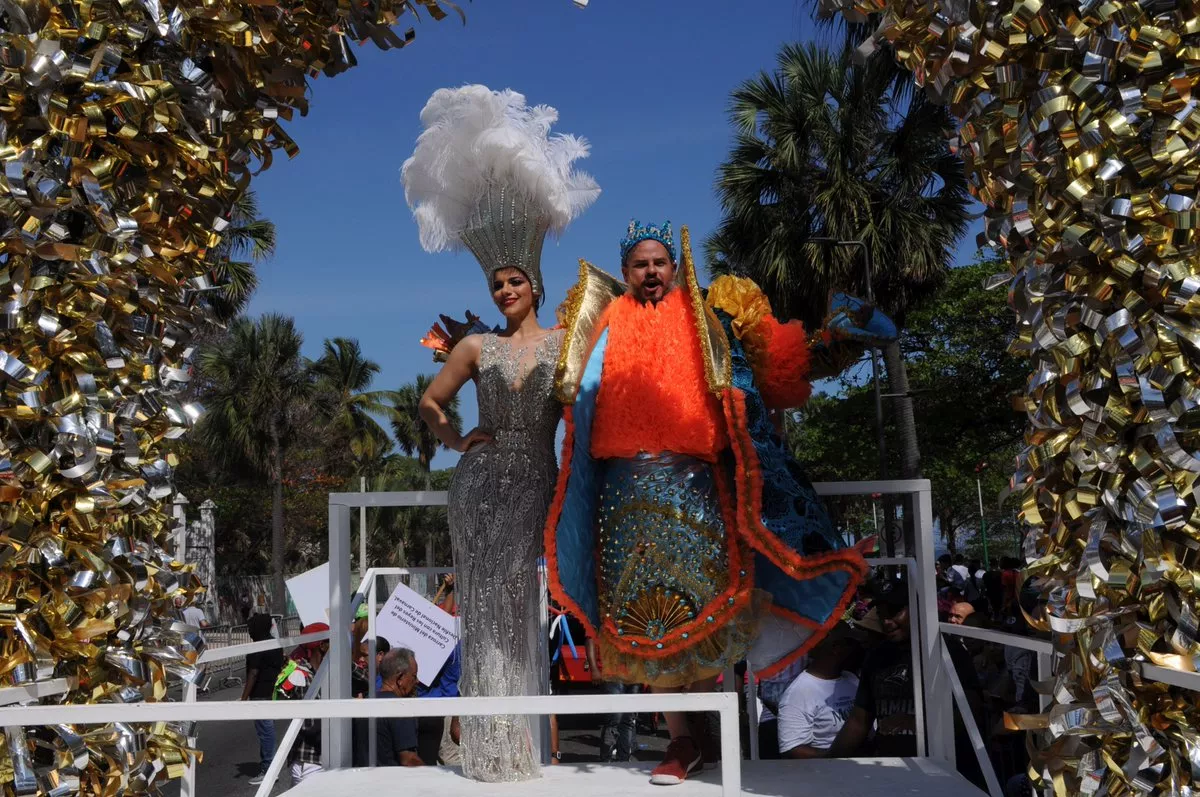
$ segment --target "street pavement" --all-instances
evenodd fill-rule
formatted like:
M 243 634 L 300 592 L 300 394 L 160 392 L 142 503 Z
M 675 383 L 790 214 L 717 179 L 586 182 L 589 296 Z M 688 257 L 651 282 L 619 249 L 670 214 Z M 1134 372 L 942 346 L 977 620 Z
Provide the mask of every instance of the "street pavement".
M 258 787 L 248 784 L 259 768 L 258 742 L 252 721 L 202 722 L 198 727 L 198 746 L 203 752 L 203 759 L 197 767 L 197 797 L 254 797 Z M 563 761 L 569 763 L 598 761 L 600 718 L 585 716 L 560 717 L 560 750 Z M 638 734 L 639 750 L 634 754 L 637 760 L 654 761 L 660 760 L 667 743 L 665 729 L 661 727 L 656 735 Z M 240 688 L 213 691 L 201 696 L 199 700 L 237 700 L 240 696 Z M 291 786 L 286 767 L 272 794 L 280 794 Z M 179 781 L 174 781 L 162 790 L 165 797 L 179 797 Z M 277 739 L 282 739 L 288 723 L 280 720 L 277 724 Z

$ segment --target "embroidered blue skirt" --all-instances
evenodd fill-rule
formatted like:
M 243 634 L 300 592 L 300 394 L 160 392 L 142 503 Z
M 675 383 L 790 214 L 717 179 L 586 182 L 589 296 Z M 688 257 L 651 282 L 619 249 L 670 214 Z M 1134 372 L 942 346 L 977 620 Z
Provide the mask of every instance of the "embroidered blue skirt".
M 605 461 L 600 495 L 598 585 L 602 624 L 600 646 L 604 679 L 661 686 L 681 686 L 715 675 L 744 657 L 754 633 L 749 582 L 744 572 L 731 569 L 732 544 L 727 532 L 720 487 L 714 466 L 694 457 L 665 453 Z

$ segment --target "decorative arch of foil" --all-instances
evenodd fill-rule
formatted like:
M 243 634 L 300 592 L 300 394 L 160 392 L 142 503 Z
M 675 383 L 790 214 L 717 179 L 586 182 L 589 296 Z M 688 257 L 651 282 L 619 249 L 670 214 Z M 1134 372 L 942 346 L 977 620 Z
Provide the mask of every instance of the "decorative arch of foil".
M 205 294 L 221 286 L 215 254 L 235 201 L 280 148 L 290 157 L 298 153 L 283 124 L 308 110 L 308 78 L 337 75 L 355 64 L 354 45 L 371 41 L 383 49 L 404 47 L 414 34 L 393 30 L 409 14 L 441 19 L 457 6 L 442 0 L 0 0 L 0 425 L 0 688 L 65 677 L 72 687 L 61 702 L 137 702 L 163 699 L 168 673 L 195 682 L 199 652 L 173 617 L 172 600 L 192 601 L 205 587 L 164 549 L 171 531 L 172 460 L 163 443 L 186 433 L 200 413 L 181 399 L 191 376 L 192 337 L 207 314 Z M 0 794 L 143 795 L 182 773 L 195 753 L 191 722 L 141 726 L 6 728 L 0 739 Z
M 1022 401 L 1029 422 L 1012 484 L 1022 499 L 1021 516 L 1031 529 L 1024 548 L 1025 570 L 1045 599 L 1033 623 L 1052 636 L 1057 655 L 1048 714 L 1009 718 L 1009 727 L 1032 729 L 1038 753 L 1029 771 L 1039 789 L 1051 795 L 1193 794 L 1200 784 L 1199 694 L 1141 677 L 1143 663 L 1194 672 L 1198 656 L 1197 588 L 1200 583 L 1200 322 L 1200 209 L 1196 204 L 1200 179 L 1200 16 L 1192 0 L 1093 0 L 1053 3 L 1040 0 L 822 0 L 825 10 L 878 25 L 862 53 L 886 46 L 930 94 L 947 103 L 960 121 L 956 141 L 977 197 L 988 206 L 986 237 L 1007 255 L 1012 271 L 994 282 L 1007 285 L 1018 328 L 1011 350 L 1030 359 L 1033 369 Z

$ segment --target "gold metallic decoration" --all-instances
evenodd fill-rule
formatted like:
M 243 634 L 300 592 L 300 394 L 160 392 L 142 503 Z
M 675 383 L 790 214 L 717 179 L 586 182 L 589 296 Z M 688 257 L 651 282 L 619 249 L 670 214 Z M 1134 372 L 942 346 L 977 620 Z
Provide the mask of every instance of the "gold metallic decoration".
M 698 282 L 691 250 L 689 228 L 684 224 L 680 234 L 680 265 L 676 280 L 682 289 L 686 290 L 691 301 L 704 361 L 706 381 L 711 392 L 718 396 L 732 386 L 732 366 L 730 348 L 724 329 L 712 310 L 706 303 Z
M 597 326 L 607 305 L 628 291 L 625 284 L 586 261 L 579 260 L 579 278 L 556 313 L 559 321 L 566 330 L 556 368 L 555 388 L 557 400 L 569 406 L 574 403 Z
M 191 339 L 208 314 L 207 294 L 220 287 L 215 256 L 235 201 L 280 148 L 291 157 L 298 150 L 281 123 L 307 111 L 307 78 L 340 73 L 355 63 L 351 42 L 373 41 L 382 48 L 403 47 L 414 35 L 389 29 L 406 12 L 445 16 L 437 0 L 302 0 L 282 5 L 270 0 L 99 2 L 16 0 L 0 4 L 0 429 L 0 689 L 63 678 L 70 690 L 50 702 L 137 702 L 163 699 L 169 675 L 195 683 L 201 644 L 190 628 L 175 620 L 174 599 L 192 603 L 205 587 L 167 552 L 174 459 L 164 444 L 186 433 L 201 412 L 180 399 L 191 377 Z M 6 728 L 0 742 L 0 794 L 152 794 L 196 757 L 191 722 L 140 725 Z
M 1049 3 L 1042 0 L 823 0 L 826 9 L 879 23 L 863 54 L 886 45 L 931 95 L 947 103 L 961 122 L 957 143 L 976 196 L 988 206 L 986 238 L 1006 252 L 1012 270 L 1004 279 L 1019 324 L 1012 350 L 1031 359 L 1032 370 L 1021 405 L 1030 419 L 1012 487 L 1022 495 L 1021 516 L 1033 528 L 1025 543 L 1026 576 L 1034 578 L 1046 605 L 1031 621 L 1053 635 L 1057 659 L 1049 714 L 1008 721 L 1011 728 L 1036 728 L 1039 753 L 1030 769 L 1037 785 L 1046 794 L 1191 794 L 1200 786 L 1199 694 L 1143 678 L 1139 662 L 1194 671 L 1197 654 L 1200 442 L 1200 210 L 1195 206 L 1200 179 L 1200 10 L 1192 0 Z

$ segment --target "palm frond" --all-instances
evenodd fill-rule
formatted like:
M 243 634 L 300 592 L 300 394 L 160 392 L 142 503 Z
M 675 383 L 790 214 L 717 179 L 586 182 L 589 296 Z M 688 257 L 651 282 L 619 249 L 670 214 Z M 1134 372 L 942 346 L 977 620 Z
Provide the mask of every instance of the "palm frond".
M 953 124 L 945 109 L 897 85 L 897 71 L 882 55 L 857 65 L 850 47 L 830 51 L 813 44 L 783 46 L 772 73 L 762 73 L 746 81 L 731 94 L 729 112 L 734 134 L 729 156 L 718 170 L 716 191 L 724 213 L 721 223 L 704 244 L 710 273 L 742 272 L 758 280 L 780 313 L 813 324 L 821 322 L 830 289 L 865 291 L 867 275 L 858 250 L 814 243 L 815 238 L 864 241 L 871 254 L 874 291 L 883 307 L 901 320 L 906 308 L 937 286 L 969 221 L 970 197 L 960 161 L 949 151 L 948 134 Z

